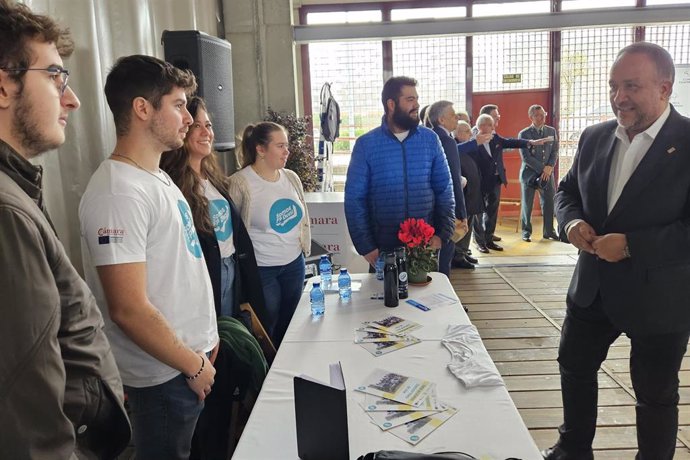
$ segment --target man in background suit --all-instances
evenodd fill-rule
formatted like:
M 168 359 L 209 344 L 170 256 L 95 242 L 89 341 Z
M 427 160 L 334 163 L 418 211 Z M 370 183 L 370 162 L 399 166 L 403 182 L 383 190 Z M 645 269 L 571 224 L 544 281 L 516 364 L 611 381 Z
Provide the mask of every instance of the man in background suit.
M 544 140 L 530 140 L 510 138 L 504 138 L 495 133 L 495 122 L 492 116 L 488 114 L 481 114 L 477 120 L 477 134 L 494 134 L 489 141 L 478 146 L 478 164 L 482 177 L 482 191 L 485 203 L 485 212 L 482 218 L 475 219 L 474 226 L 474 236 L 478 251 L 484 253 L 488 253 L 490 249 L 497 251 L 503 251 L 502 247 L 495 243 L 494 234 L 496 228 L 501 192 L 501 186 L 507 186 L 507 180 L 503 157 L 503 148 L 516 148 L 542 144 Z
M 463 191 L 460 159 L 457 145 L 452 134 L 457 125 L 457 118 L 452 102 L 442 100 L 434 103 L 428 108 L 428 118 L 434 132 L 438 135 L 449 166 L 455 200 L 455 214 L 456 226 L 467 232 L 467 215 Z M 455 243 L 451 240 L 443 242 L 439 255 L 439 271 L 450 277 L 451 264 L 455 251 Z
M 521 196 L 521 224 L 523 241 L 530 242 L 532 233 L 531 216 L 535 191 L 539 191 L 543 220 L 543 239 L 558 239 L 553 226 L 554 197 L 555 191 L 553 173 L 554 166 L 558 158 L 558 143 L 555 128 L 545 125 L 546 111 L 539 105 L 532 105 L 528 110 L 528 116 L 532 122 L 530 126 L 519 132 L 518 139 L 538 139 L 551 138 L 542 145 L 535 146 L 531 148 L 521 148 L 520 153 L 522 162 L 520 170 Z M 533 182 L 539 178 L 539 186 Z
M 472 231 L 472 224 L 475 219 L 480 217 L 484 210 L 484 202 L 481 190 L 481 175 L 476 161 L 478 146 L 490 140 L 492 134 L 478 134 L 475 139 L 471 139 L 471 127 L 467 121 L 459 120 L 454 134 L 460 158 L 462 175 L 466 178 L 466 183 L 463 189 L 468 220 L 469 231 L 455 246 L 455 255 L 452 263 L 455 268 L 474 269 L 478 260 L 471 256 L 469 247 Z
M 670 460 L 674 454 L 678 421 L 678 373 L 690 334 L 690 175 L 690 120 L 678 114 L 669 102 L 674 80 L 674 65 L 669 53 L 657 45 L 641 42 L 627 46 L 620 51 L 610 71 L 610 102 L 617 119 L 592 126 L 582 133 L 573 166 L 561 183 L 556 198 L 556 211 L 562 235 L 581 251 L 567 295 L 567 309 L 562 331 L 559 354 L 564 417 L 557 445 L 543 452 L 545 459 L 591 459 L 597 412 L 597 372 L 611 344 L 623 332 L 631 341 L 630 373 L 637 400 L 636 406 L 638 459 Z

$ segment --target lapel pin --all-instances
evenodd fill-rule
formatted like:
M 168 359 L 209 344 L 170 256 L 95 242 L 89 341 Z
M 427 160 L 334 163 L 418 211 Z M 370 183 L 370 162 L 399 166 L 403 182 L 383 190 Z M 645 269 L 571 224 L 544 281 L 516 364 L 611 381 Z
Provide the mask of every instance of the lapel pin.
M 667 152 L 667 153 L 671 154 L 675 152 L 676 151 L 675 147 L 672 147 L 668 149 Z

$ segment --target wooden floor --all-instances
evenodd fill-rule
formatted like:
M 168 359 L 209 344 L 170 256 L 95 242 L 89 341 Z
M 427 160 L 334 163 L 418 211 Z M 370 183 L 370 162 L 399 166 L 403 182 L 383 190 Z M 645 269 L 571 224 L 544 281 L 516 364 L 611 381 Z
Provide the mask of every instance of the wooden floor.
M 478 329 L 489 352 L 503 376 L 509 391 L 536 443 L 540 449 L 553 445 L 557 439 L 557 427 L 562 421 L 562 408 L 558 370 L 556 359 L 561 326 L 565 312 L 565 295 L 575 262 L 554 266 L 554 260 L 562 261 L 562 256 L 537 256 L 527 265 L 502 265 L 499 259 L 482 259 L 476 270 L 452 270 L 451 281 L 462 302 L 469 310 L 469 316 Z M 628 338 L 623 336 L 614 343 L 599 375 L 599 412 L 597 432 L 594 442 L 595 459 L 633 459 L 636 451 L 634 396 L 631 385 L 628 362 L 630 347 Z M 690 359 L 686 355 L 680 373 L 680 425 L 675 459 L 690 459 Z

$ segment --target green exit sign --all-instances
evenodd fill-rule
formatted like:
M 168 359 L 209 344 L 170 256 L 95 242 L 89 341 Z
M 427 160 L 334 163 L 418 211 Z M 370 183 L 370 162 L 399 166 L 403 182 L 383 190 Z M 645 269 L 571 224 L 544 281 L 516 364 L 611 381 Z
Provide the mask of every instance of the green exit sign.
M 520 83 L 522 79 L 522 75 L 518 73 L 514 74 L 503 74 L 503 83 Z

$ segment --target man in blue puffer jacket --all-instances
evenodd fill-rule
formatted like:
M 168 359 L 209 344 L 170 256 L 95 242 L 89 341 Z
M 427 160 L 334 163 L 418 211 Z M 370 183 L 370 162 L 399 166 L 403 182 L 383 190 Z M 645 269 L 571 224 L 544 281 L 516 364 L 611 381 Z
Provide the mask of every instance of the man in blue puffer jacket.
M 454 230 L 455 214 L 455 204 L 449 167 L 437 135 L 429 129 L 419 126 L 417 84 L 416 80 L 406 77 L 392 77 L 385 83 L 382 93 L 382 101 L 385 112 L 381 125 L 358 138 L 352 153 L 345 189 L 345 213 L 351 238 L 358 253 L 364 256 L 373 267 L 380 251 L 387 251 L 402 245 L 397 236 L 400 224 L 407 218 L 422 218 L 435 228 L 435 234 L 431 241 L 434 248 L 439 249 L 444 241 L 448 241 Z

